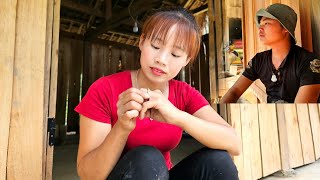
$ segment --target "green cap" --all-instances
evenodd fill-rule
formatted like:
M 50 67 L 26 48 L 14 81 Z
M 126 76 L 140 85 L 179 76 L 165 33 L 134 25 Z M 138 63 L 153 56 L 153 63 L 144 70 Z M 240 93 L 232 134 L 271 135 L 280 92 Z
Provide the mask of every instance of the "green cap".
M 295 37 L 295 33 L 294 33 L 297 21 L 297 15 L 294 10 L 290 7 L 286 5 L 278 3 L 268 6 L 266 9 L 260 9 L 256 14 L 256 21 L 258 28 L 260 25 L 260 21 L 262 17 L 266 17 L 269 18 L 274 19 L 280 22 L 280 23 L 290 34 L 293 39 L 294 39 L 295 43 L 297 42 Z

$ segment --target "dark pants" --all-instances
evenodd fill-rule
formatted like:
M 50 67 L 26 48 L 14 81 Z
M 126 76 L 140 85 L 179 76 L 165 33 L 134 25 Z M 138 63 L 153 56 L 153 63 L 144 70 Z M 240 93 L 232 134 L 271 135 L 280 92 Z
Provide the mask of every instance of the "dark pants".
M 218 180 L 231 180 L 238 179 L 238 172 L 229 154 L 225 151 L 206 148 L 203 148 L 191 154 L 176 165 L 169 171 L 167 169 L 164 158 L 160 151 L 153 147 L 147 146 L 140 146 L 130 151 L 123 156 L 116 165 L 106 180 L 121 180 L 125 179 L 144 180 Z

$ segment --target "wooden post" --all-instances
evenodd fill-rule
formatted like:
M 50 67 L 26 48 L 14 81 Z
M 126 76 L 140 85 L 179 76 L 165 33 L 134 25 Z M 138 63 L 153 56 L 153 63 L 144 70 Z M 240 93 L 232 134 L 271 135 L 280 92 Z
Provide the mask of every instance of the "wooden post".
M 46 119 L 44 116 L 45 97 L 44 93 L 45 81 L 45 54 L 47 7 L 47 1 L 42 1 L 31 0 L 27 1 L 18 1 L 16 9 L 15 51 L 13 84 L 10 128 L 8 149 L 7 170 L 7 179 L 25 179 L 26 177 L 30 179 L 43 179 L 42 165 L 44 146 L 45 141 L 43 132 L 45 131 L 43 126 Z
M 55 0 L 48 3 L 47 35 L 47 42 L 52 42 L 49 44 L 47 44 L 46 54 L 47 62 L 50 62 L 50 65 L 47 65 L 51 68 L 47 72 L 50 77 L 47 82 L 48 82 L 49 91 L 47 95 L 48 95 L 48 112 L 47 117 L 52 118 L 56 116 L 56 101 L 57 91 L 58 55 L 59 36 L 60 18 L 60 8 L 61 0 Z M 54 146 L 49 146 L 48 140 L 47 136 L 45 147 L 46 151 L 45 155 L 46 159 L 43 162 L 44 166 L 43 169 L 45 174 L 42 179 L 52 179 L 53 155 Z M 47 120 L 44 124 L 44 130 L 47 126 Z M 52 12 L 51 16 L 49 12 Z M 44 134 L 47 134 L 46 130 Z M 48 28 L 52 29 L 50 30 Z
M 209 0 L 208 2 L 208 6 L 209 26 L 209 70 L 210 84 L 211 104 L 212 104 L 218 100 L 218 85 L 217 81 L 218 77 L 217 74 L 216 57 L 216 53 L 215 34 L 215 16 L 213 0 Z
M 7 176 L 7 160 L 9 132 L 12 101 L 13 84 L 14 66 L 15 39 L 16 21 L 16 10 L 17 0 L 0 0 L 0 16 L 2 19 L 0 22 L 0 70 L 0 85 L 1 89 L 0 98 L 0 125 L 1 129 L 0 142 L 0 180 L 5 180 Z

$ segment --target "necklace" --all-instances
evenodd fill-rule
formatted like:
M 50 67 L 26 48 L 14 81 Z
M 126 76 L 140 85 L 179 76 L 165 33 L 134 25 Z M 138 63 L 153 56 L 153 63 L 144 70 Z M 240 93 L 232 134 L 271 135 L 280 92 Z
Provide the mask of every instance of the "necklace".
M 138 80 L 138 77 L 140 70 L 139 68 L 136 73 L 135 81 L 135 85 L 136 83 L 137 88 L 140 88 Z M 161 92 L 165 95 L 167 95 L 168 89 L 168 82 L 167 80 L 165 87 Z M 148 88 L 147 91 L 148 92 L 151 90 Z
M 272 72 L 271 81 L 273 82 L 277 82 L 278 80 L 276 75 L 275 75 L 273 71 Z M 280 77 L 280 71 L 277 72 L 278 77 Z

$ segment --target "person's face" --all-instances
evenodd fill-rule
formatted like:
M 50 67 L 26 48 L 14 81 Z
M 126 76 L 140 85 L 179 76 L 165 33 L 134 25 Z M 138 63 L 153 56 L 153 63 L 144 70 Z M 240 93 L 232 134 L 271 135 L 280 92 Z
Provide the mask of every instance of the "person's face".
M 177 44 L 175 34 L 176 30 L 176 26 L 172 26 L 167 35 L 164 39 L 156 38 L 153 42 L 149 39 L 141 39 L 139 45 L 141 51 L 141 55 L 140 59 L 141 67 L 143 71 L 149 80 L 160 83 L 169 80 L 173 78 L 178 74 L 182 67 L 186 66 L 188 64 L 189 60 L 185 51 L 182 44 Z
M 266 45 L 271 45 L 273 44 L 281 41 L 290 39 L 288 31 L 284 28 L 282 26 L 277 20 L 272 19 L 264 17 L 262 17 L 260 21 L 259 33 L 259 37 L 262 42 Z

